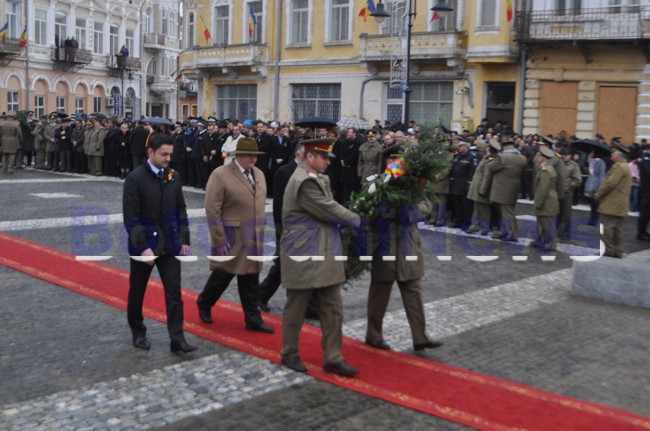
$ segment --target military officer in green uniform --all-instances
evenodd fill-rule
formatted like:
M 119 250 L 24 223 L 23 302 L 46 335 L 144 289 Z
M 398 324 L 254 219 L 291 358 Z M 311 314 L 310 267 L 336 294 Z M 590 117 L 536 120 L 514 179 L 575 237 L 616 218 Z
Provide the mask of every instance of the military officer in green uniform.
M 535 176 L 534 189 L 534 211 L 536 218 L 538 238 L 532 243 L 537 246 L 542 250 L 547 252 L 556 250 L 556 218 L 559 211 L 559 202 L 556 188 L 558 175 L 550 160 L 555 159 L 556 155 L 550 148 L 543 146 L 539 150 L 538 159 L 539 166 Z
M 416 207 L 387 208 L 374 224 L 372 231 L 373 243 L 373 255 L 368 303 L 368 321 L 366 337 L 366 344 L 379 349 L 387 350 L 391 347 L 384 340 L 382 330 L 383 320 L 389 302 L 392 285 L 396 280 L 400 290 L 416 351 L 442 346 L 441 342 L 432 341 L 427 334 L 424 310 L 421 293 L 421 280 L 424 275 L 424 266 L 422 248 L 422 240 L 416 224 L 421 217 Z M 398 144 L 384 150 L 387 165 L 394 163 L 400 157 Z
M 14 111 L 9 111 L 0 122 L 0 150 L 2 153 L 2 162 L 4 173 L 12 174 L 15 163 L 16 155 L 23 141 L 23 137 L 21 129 L 19 125 L 19 118 Z
M 358 175 L 360 178 L 362 186 L 374 180 L 382 171 L 382 152 L 383 148 L 377 139 L 377 132 L 373 130 L 367 131 L 367 142 L 360 145 L 359 152 L 359 158 L 357 167 Z
M 631 173 L 624 154 L 620 151 L 615 151 L 611 156 L 614 163 L 607 173 L 605 179 L 595 195 L 596 199 L 600 201 L 598 208 L 600 215 L 600 220 L 603 225 L 603 232 L 602 239 L 605 244 L 605 256 L 618 258 L 622 258 L 624 253 L 623 234 L 623 221 L 629 210 L 630 197 L 631 191 Z
M 282 284 L 287 290 L 283 315 L 281 359 L 283 364 L 298 372 L 307 372 L 306 368 L 299 355 L 298 345 L 300 332 L 310 298 L 314 294 L 318 303 L 322 331 L 324 355 L 324 371 L 349 376 L 357 374 L 358 370 L 348 365 L 342 356 L 342 333 L 343 311 L 340 288 L 345 279 L 344 262 L 335 258 L 343 254 L 339 226 L 359 227 L 360 217 L 336 202 L 333 197 L 328 177 L 323 174 L 330 163 L 334 139 L 322 138 L 302 141 L 305 151 L 305 160 L 298 166 L 288 182 L 284 195 L 282 215 L 283 225 L 280 255 L 282 270 Z

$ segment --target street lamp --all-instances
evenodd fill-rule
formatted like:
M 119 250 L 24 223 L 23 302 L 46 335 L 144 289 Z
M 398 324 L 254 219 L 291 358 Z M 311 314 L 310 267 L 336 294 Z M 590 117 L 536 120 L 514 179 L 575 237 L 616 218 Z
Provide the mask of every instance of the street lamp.
M 410 87 L 410 66 L 411 46 L 412 20 L 417 16 L 417 11 L 412 8 L 412 0 L 408 0 L 407 7 L 407 14 L 408 18 L 407 29 L 407 46 L 405 72 L 405 80 L 402 87 L 402 92 L 404 93 L 403 124 L 408 124 L 409 120 L 409 108 L 411 88 Z M 386 12 L 382 0 L 379 0 L 374 12 L 369 15 L 374 17 L 377 23 L 381 25 L 385 18 L 390 17 L 390 13 Z M 436 11 L 440 17 L 443 13 L 453 11 L 453 9 L 445 0 L 441 0 L 429 10 Z M 416 8 L 417 10 L 417 0 L 416 1 Z

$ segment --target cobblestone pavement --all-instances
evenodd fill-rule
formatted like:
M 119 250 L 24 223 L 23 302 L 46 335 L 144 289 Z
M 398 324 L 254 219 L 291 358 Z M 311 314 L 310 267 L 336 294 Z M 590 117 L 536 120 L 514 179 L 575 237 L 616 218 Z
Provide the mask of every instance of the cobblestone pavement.
M 148 321 L 152 350 L 145 352 L 132 348 L 124 311 L 0 266 L 3 297 L 0 316 L 0 428 L 13 430 L 224 429 L 384 429 L 461 430 L 462 426 L 343 389 L 194 336 L 187 337 L 200 348 L 196 354 L 182 357 L 170 354 L 165 325 Z M 423 293 L 430 335 L 445 342 L 445 346 L 418 356 L 563 394 L 650 416 L 650 383 L 649 366 L 650 310 L 620 306 L 571 296 L 571 256 L 593 255 L 598 243 L 595 229 L 583 225 L 574 244 L 561 247 L 554 261 L 546 261 L 523 240 L 516 245 L 458 234 L 454 230 L 422 228 L 428 248 Z M 114 256 L 105 263 L 128 270 L 121 216 L 121 180 L 19 170 L 12 176 L 0 176 L 0 231 L 78 255 Z M 192 220 L 193 251 L 199 260 L 183 264 L 183 286 L 199 292 L 208 277 L 207 234 L 203 221 L 203 193 L 189 188 L 185 193 Z M 361 339 L 365 336 L 367 273 L 345 285 L 345 335 Z M 399 293 L 395 287 L 384 326 L 386 339 L 393 348 L 415 356 Z M 649 244 L 634 240 L 636 218 L 628 217 L 625 228 L 627 259 L 650 260 Z M 519 204 L 518 209 L 523 232 L 531 232 L 530 204 Z M 271 301 L 272 313 L 280 315 L 285 295 L 281 290 Z M 236 288 L 230 287 L 223 298 L 238 303 Z M 273 231 L 269 228 L 267 251 L 273 253 Z M 497 256 L 488 262 L 466 256 Z M 587 213 L 575 210 L 578 221 Z

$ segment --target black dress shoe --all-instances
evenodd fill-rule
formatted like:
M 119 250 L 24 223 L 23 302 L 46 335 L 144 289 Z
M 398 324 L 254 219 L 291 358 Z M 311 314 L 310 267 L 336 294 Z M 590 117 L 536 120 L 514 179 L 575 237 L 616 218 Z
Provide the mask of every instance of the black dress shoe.
M 187 353 L 195 351 L 199 348 L 198 347 L 190 344 L 185 341 L 175 342 L 177 341 L 172 341 L 170 346 L 171 352 L 176 353 Z
M 206 310 L 199 308 L 198 310 L 198 314 L 201 321 L 208 324 L 212 324 L 213 323 L 213 319 L 212 319 L 210 310 Z
M 258 325 L 246 325 L 246 329 L 248 330 L 261 332 L 270 334 L 274 333 L 274 328 L 263 323 L 262 323 Z
M 415 344 L 414 345 L 414 349 L 415 351 L 419 351 L 423 350 L 427 348 L 433 349 L 434 348 L 441 347 L 444 343 L 436 341 L 429 341 L 425 343 Z
M 345 361 L 340 361 L 342 362 L 325 364 L 323 368 L 326 372 L 338 374 L 343 376 L 350 377 L 355 375 L 359 373 L 359 370 L 355 368 L 348 365 Z
M 375 341 L 376 340 L 371 340 L 366 338 L 365 343 L 371 347 L 383 350 L 390 350 L 390 346 L 383 340 Z
M 295 356 L 284 357 L 281 359 L 281 363 L 294 371 L 302 373 L 306 373 L 307 369 L 301 359 L 298 355 L 293 355 Z
M 139 348 L 145 350 L 150 350 L 151 345 L 146 336 L 142 335 L 143 336 L 134 336 L 133 339 L 133 343 L 134 347 Z

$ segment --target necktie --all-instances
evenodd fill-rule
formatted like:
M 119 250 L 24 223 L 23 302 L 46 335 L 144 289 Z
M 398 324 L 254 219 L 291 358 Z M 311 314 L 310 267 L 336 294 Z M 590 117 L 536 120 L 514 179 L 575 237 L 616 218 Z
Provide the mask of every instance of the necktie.
M 250 170 L 245 170 L 244 173 L 254 192 L 256 191 L 255 183 L 254 181 Z
M 164 178 L 164 172 L 162 169 L 158 171 L 157 175 L 158 179 L 162 182 Z

